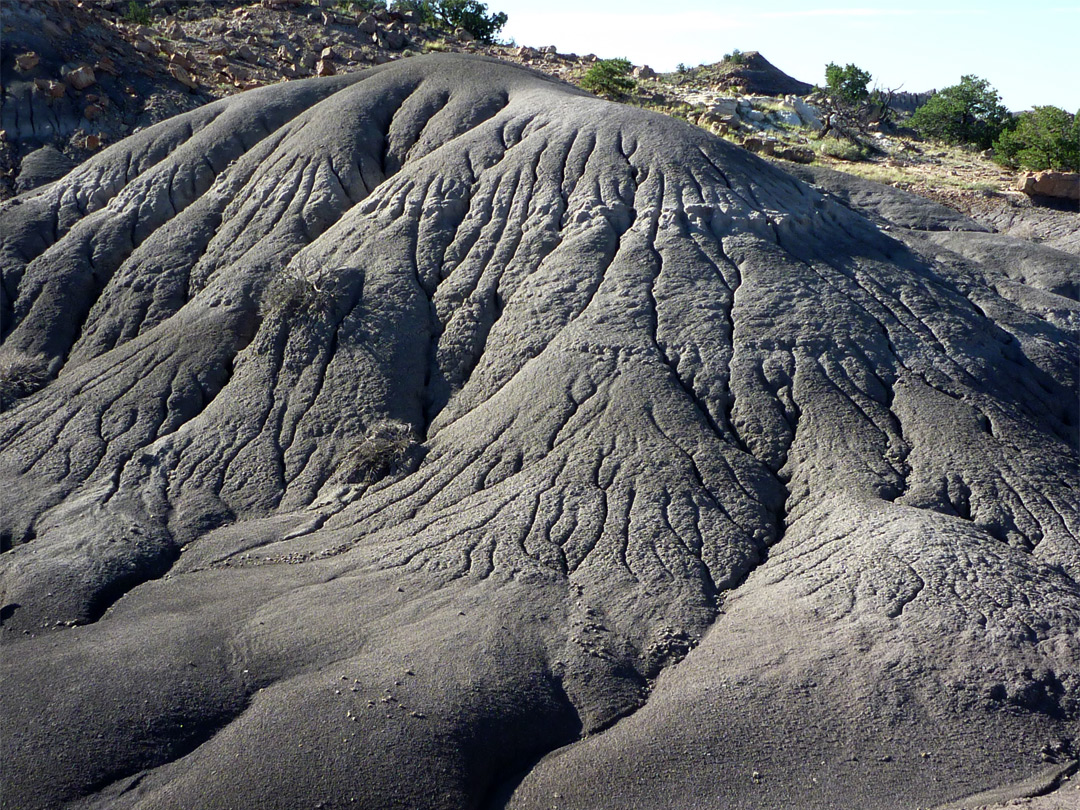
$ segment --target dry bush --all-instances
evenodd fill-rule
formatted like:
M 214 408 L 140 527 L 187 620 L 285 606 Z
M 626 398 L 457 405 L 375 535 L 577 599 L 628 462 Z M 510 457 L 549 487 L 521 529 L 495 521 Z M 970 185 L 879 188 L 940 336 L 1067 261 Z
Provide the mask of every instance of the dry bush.
M 334 296 L 331 289 L 322 287 L 315 281 L 307 277 L 290 272 L 278 277 L 267 290 L 259 304 L 263 315 L 279 314 L 288 318 L 303 317 L 312 317 L 332 310 L 334 305 Z
M 345 460 L 343 480 L 348 483 L 370 484 L 391 473 L 396 472 L 409 457 L 413 449 L 417 444 L 417 439 L 410 425 L 400 420 L 383 420 L 372 424 L 363 440 L 347 456 Z
M 42 355 L 32 355 L 21 351 L 13 350 L 0 352 L 0 411 L 7 410 L 19 399 L 28 395 L 39 389 L 48 379 L 46 358 Z

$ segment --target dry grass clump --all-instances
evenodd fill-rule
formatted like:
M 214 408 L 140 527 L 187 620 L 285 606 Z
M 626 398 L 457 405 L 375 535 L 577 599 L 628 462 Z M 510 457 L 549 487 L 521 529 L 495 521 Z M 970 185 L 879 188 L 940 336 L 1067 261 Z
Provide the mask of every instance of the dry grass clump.
M 272 283 L 260 302 L 260 309 L 264 315 L 277 314 L 290 318 L 301 317 L 312 317 L 332 310 L 334 303 L 333 291 L 329 287 L 329 282 L 324 281 L 325 287 L 321 286 L 314 280 L 306 276 L 291 272 L 281 276 Z
M 48 379 L 46 358 L 42 354 L 34 355 L 16 350 L 0 352 L 0 411 L 8 410 L 17 400 L 37 391 Z
M 362 441 L 346 456 L 343 479 L 345 483 L 360 484 L 371 484 L 383 477 L 398 470 L 409 457 L 413 449 L 417 444 L 417 438 L 410 425 L 404 421 L 387 419 L 373 423 Z

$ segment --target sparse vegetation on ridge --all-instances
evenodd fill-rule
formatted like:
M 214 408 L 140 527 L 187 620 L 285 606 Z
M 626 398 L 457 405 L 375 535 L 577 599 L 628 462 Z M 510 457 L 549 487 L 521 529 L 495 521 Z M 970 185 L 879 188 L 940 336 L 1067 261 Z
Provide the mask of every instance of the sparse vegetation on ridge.
M 179 97 L 168 89 L 143 89 L 116 105 L 115 78 L 108 67 L 95 71 L 96 82 L 80 92 L 70 83 L 40 79 L 33 92 L 40 104 L 55 105 L 46 95 L 60 92 L 86 114 L 74 135 L 51 138 L 65 156 L 77 162 L 129 133 L 132 121 L 145 112 L 152 121 L 224 96 L 279 81 L 345 73 L 428 51 L 482 53 L 528 66 L 618 101 L 684 119 L 761 154 L 799 162 L 814 160 L 848 171 L 861 162 L 908 164 L 913 153 L 906 144 L 934 143 L 931 149 L 943 151 L 946 141 L 909 130 L 910 114 L 929 94 L 898 93 L 899 106 L 890 106 L 890 93 L 874 89 L 869 72 L 856 65 L 830 62 L 822 86 L 813 90 L 779 71 L 757 52 L 730 48 L 715 64 L 686 65 L 659 75 L 647 67 L 624 64 L 611 83 L 591 84 L 601 61 L 596 56 L 561 53 L 552 48 L 482 42 L 469 27 L 483 35 L 482 25 L 463 25 L 452 13 L 471 11 L 494 23 L 504 16 L 479 2 L 434 3 L 429 0 L 335 0 L 331 3 L 232 3 L 151 4 L 143 0 L 86 0 L 81 5 L 40 5 L 57 30 L 93 30 L 92 21 L 97 18 L 117 41 L 106 43 L 119 77 L 135 70 L 156 72 L 149 85 L 180 80 Z M 1070 144 L 1067 132 L 1052 138 L 1047 109 L 1008 117 L 1005 128 L 993 142 L 994 155 L 950 164 L 961 153 L 948 148 L 948 159 L 913 158 L 920 164 L 919 181 L 911 187 L 921 194 L 929 185 L 949 189 L 977 184 L 1008 192 L 1018 180 L 1006 172 L 1068 168 Z M 0 198 L 12 197 L 26 149 L 10 139 L 0 142 Z M 795 118 L 792 94 L 814 113 L 811 117 Z M 244 43 L 222 52 L 236 32 L 244 32 Z M 131 61 L 131 46 L 138 52 L 139 66 Z M 723 106 L 738 101 L 738 112 Z M 59 65 L 50 75 L 66 75 Z
M 581 87 L 594 93 L 616 99 L 621 98 L 634 90 L 635 82 L 629 75 L 632 67 L 631 63 L 625 58 L 610 59 L 600 60 L 587 71 L 581 82 Z
M 396 0 L 390 5 L 394 11 L 413 12 L 423 22 L 430 25 L 441 25 L 454 29 L 459 27 L 467 31 L 481 43 L 493 44 L 497 35 L 509 19 L 504 12 L 489 12 L 487 5 L 477 0 Z
M 345 11 L 366 13 L 386 9 L 387 7 L 385 0 L 339 0 L 338 7 Z

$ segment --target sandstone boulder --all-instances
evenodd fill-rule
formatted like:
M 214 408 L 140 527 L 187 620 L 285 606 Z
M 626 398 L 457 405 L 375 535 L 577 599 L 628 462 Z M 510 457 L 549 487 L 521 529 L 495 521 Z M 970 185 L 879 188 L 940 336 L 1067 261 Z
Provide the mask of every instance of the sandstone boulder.
M 1080 200 L 1080 174 L 1073 172 L 1044 171 L 1035 173 L 1026 173 L 1017 180 L 1017 189 L 1030 196 L 1047 197 L 1063 200 L 1076 201 Z

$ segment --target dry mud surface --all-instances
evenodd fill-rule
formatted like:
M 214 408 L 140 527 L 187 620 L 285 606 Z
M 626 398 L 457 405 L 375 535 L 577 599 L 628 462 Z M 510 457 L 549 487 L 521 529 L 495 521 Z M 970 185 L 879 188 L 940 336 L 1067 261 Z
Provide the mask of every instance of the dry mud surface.
M 730 144 L 669 118 L 607 103 L 526 69 L 478 58 L 442 55 L 403 60 L 357 74 L 266 86 L 147 128 L 0 210 L 0 356 L 13 402 L 0 416 L 3 806 L 14 808 L 910 808 L 935 806 L 1026 780 L 1074 757 L 1080 714 L 1080 517 L 1077 493 L 1077 256 L 1010 238 L 910 194 L 817 171 L 799 180 Z

